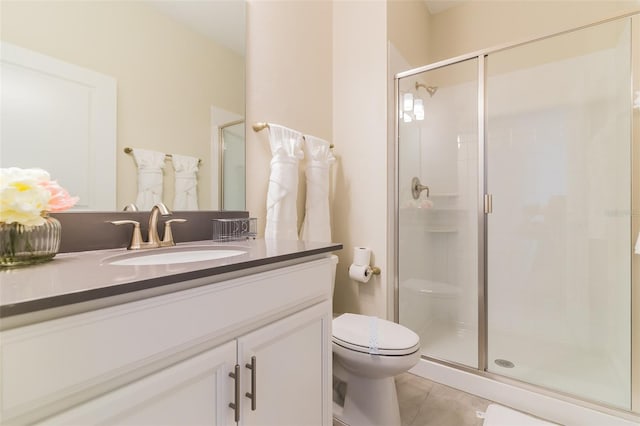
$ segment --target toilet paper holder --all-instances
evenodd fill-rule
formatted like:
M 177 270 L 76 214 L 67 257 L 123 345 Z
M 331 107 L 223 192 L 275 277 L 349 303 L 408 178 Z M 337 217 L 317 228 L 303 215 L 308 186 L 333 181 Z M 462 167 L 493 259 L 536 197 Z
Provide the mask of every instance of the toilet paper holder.
M 379 267 L 370 265 L 371 255 L 371 249 L 364 247 L 354 247 L 353 262 L 349 268 L 349 275 L 351 279 L 364 283 L 367 283 L 373 275 L 381 275 L 381 270 Z
M 368 283 L 374 275 L 379 275 L 381 272 L 380 268 L 375 266 L 373 267 L 369 265 L 363 265 L 351 264 L 348 269 L 348 273 L 350 278 L 355 281 L 362 283 Z

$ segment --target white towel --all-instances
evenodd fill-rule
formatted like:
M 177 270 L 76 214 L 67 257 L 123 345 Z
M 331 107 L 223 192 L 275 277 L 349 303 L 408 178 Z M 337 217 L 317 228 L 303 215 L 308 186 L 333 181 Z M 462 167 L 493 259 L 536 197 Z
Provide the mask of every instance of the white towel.
M 163 180 L 163 170 L 165 163 L 165 154 L 160 152 L 140 149 L 133 149 L 132 152 L 138 168 L 138 192 L 135 204 L 141 210 L 149 210 L 157 203 L 162 202 Z
M 300 235 L 301 240 L 324 242 L 331 242 L 330 212 L 329 199 L 329 175 L 330 167 L 335 161 L 329 142 L 313 136 L 304 135 L 304 143 L 306 162 L 306 182 L 307 188 L 306 192 L 305 215 Z
M 301 148 L 302 136 L 299 132 L 279 125 L 271 124 L 269 128 L 269 138 L 272 155 L 271 166 L 267 197 L 267 212 L 265 234 L 265 239 L 298 240 L 297 228 L 297 208 L 296 203 L 298 184 L 298 162 L 304 155 Z
M 172 161 L 175 172 L 175 194 L 173 206 L 173 210 L 198 210 L 197 189 L 197 176 L 199 159 L 194 157 L 172 154 Z

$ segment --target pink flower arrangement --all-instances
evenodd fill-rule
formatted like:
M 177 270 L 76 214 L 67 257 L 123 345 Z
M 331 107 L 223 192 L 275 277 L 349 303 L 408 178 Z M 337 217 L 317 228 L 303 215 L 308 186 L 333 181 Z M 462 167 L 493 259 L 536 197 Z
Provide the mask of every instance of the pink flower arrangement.
M 80 198 L 76 197 L 73 197 L 55 181 L 43 181 L 38 183 L 51 194 L 51 198 L 49 200 L 47 210 L 49 212 L 59 212 L 64 211 L 74 206 Z
M 55 181 L 51 181 L 49 173 L 41 169 L 22 169 L 13 167 L 0 169 L 0 223 L 10 224 L 15 223 L 27 226 L 37 226 L 43 224 L 45 215 L 50 212 L 58 212 L 68 209 L 77 203 L 79 197 L 73 197 Z

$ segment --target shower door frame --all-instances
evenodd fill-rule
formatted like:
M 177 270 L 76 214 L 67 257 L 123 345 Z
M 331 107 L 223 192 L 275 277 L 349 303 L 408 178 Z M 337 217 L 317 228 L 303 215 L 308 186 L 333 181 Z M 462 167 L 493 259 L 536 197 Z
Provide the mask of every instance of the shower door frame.
M 225 190 L 224 186 L 225 154 L 225 143 L 224 132 L 227 128 L 241 124 L 245 122 L 244 118 L 228 122 L 227 122 L 218 126 L 218 178 L 218 185 L 219 189 L 218 200 L 218 204 L 221 210 L 225 210 L 224 205 L 224 196 Z M 245 197 L 245 209 L 246 207 L 246 178 L 245 180 L 245 184 L 243 189 Z M 244 141 L 245 145 L 244 150 L 245 151 L 244 160 L 246 166 L 246 137 Z
M 399 168 L 399 119 L 398 115 L 400 86 L 401 79 L 473 59 L 478 59 L 478 189 L 477 193 L 478 257 L 478 367 L 474 368 L 455 362 L 422 355 L 422 358 L 473 374 L 588 408 L 637 421 L 640 414 L 640 362 L 634 362 L 634 354 L 640 350 L 640 327 L 633 326 L 640 323 L 640 268 L 632 266 L 640 255 L 632 254 L 630 291 L 631 317 L 631 411 L 581 398 L 576 395 L 550 389 L 488 371 L 488 315 L 487 292 L 487 207 L 485 199 L 487 180 L 485 147 L 487 138 L 486 93 L 486 59 L 488 55 L 505 50 L 618 20 L 629 18 L 631 27 L 630 80 L 631 105 L 633 105 L 634 84 L 640 88 L 640 43 L 633 40 L 640 40 L 640 9 L 565 30 L 477 51 L 430 64 L 395 74 L 393 83 L 394 95 L 394 112 L 393 158 L 390 162 L 395 168 L 390 175 L 389 204 L 393 206 L 393 214 L 389 215 L 389 235 L 393 243 L 393 250 L 390 254 L 389 264 L 393 266 L 392 285 L 390 289 L 394 321 L 399 322 Z M 631 193 L 630 231 L 633 237 L 640 231 L 640 120 L 633 120 L 633 106 L 631 112 L 631 139 L 630 143 Z
M 487 365 L 487 345 L 488 333 L 486 319 L 487 315 L 486 292 L 486 220 L 484 196 L 486 192 L 485 155 L 485 111 L 486 107 L 485 90 L 485 59 L 488 54 L 508 48 L 510 46 L 502 46 L 501 48 L 488 51 L 482 51 L 456 57 L 396 74 L 394 78 L 394 88 L 396 107 L 395 111 L 398 111 L 398 95 L 400 91 L 400 79 L 442 68 L 469 60 L 477 59 L 478 93 L 477 117 L 478 129 L 478 171 L 483 174 L 478 181 L 477 197 L 478 253 L 478 364 L 477 369 L 466 365 L 439 358 L 422 356 L 432 360 L 471 372 L 485 372 Z M 394 148 L 395 168 L 393 175 L 394 182 L 392 195 L 394 208 L 392 228 L 394 232 L 393 240 L 394 244 L 393 262 L 395 266 L 393 279 L 394 321 L 399 323 L 399 199 L 397 191 L 399 187 L 399 123 L 398 114 L 394 112 L 395 134 Z

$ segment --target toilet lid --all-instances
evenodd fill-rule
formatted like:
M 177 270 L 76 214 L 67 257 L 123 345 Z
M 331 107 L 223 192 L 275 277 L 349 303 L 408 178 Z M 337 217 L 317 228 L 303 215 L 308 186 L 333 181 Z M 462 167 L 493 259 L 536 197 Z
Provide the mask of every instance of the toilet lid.
M 341 346 L 364 353 L 386 355 L 404 355 L 413 353 L 419 349 L 420 344 L 418 335 L 409 329 L 396 323 L 374 317 L 347 313 L 333 319 L 332 326 L 333 341 Z

